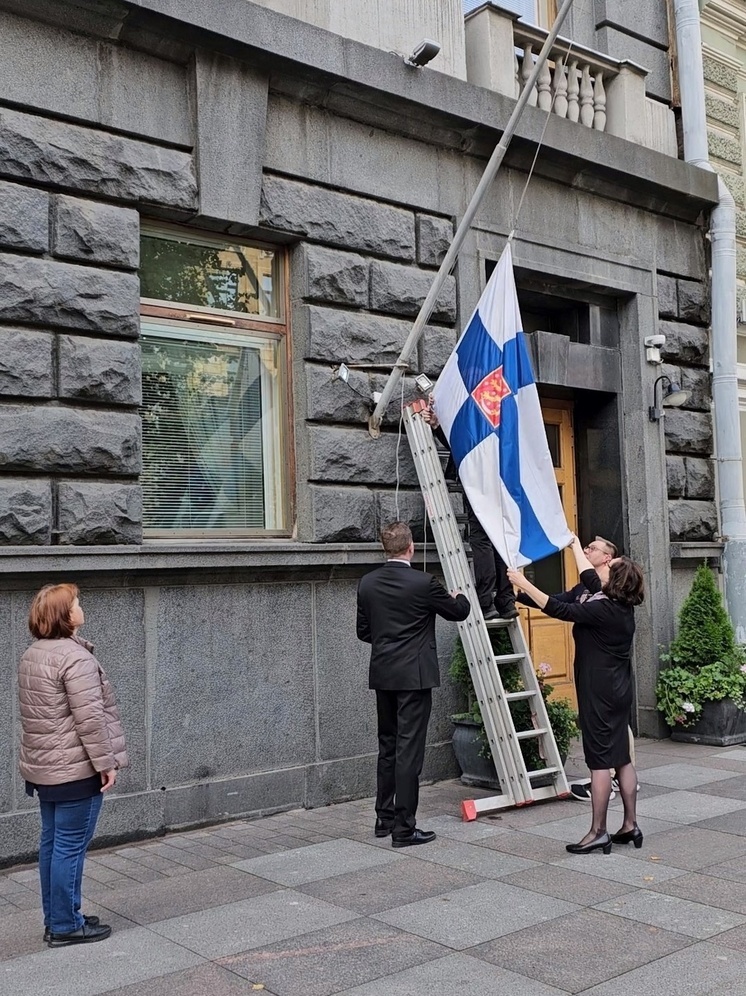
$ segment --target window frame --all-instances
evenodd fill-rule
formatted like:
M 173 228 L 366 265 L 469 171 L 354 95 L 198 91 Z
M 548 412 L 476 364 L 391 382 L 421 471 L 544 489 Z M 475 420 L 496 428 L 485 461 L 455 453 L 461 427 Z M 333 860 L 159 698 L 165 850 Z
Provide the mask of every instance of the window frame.
M 143 541 L 184 540 L 218 543 L 243 539 L 287 539 L 293 536 L 295 517 L 295 487 L 296 475 L 293 398 L 291 377 L 292 365 L 289 319 L 290 309 L 290 291 L 289 254 L 284 246 L 162 223 L 142 220 L 139 235 L 188 241 L 216 248 L 230 244 L 270 250 L 278 255 L 277 274 L 281 285 L 277 297 L 280 307 L 280 317 L 248 317 L 239 312 L 147 298 L 140 298 L 140 322 L 161 322 L 198 331 L 201 325 L 208 343 L 210 329 L 245 336 L 250 342 L 253 333 L 260 333 L 278 342 L 278 357 L 280 372 L 279 399 L 280 417 L 278 426 L 279 448 L 275 460 L 280 462 L 285 468 L 277 500 L 285 522 L 283 529 L 238 529 L 226 528 L 167 529 L 143 527 Z

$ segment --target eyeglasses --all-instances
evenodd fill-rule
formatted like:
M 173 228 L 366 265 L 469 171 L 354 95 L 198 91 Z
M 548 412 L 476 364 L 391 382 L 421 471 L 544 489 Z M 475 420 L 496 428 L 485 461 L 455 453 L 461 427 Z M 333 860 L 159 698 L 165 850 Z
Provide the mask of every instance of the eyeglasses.
M 592 544 L 589 544 L 584 547 L 584 550 L 588 550 L 605 554 L 608 552 L 602 548 Z

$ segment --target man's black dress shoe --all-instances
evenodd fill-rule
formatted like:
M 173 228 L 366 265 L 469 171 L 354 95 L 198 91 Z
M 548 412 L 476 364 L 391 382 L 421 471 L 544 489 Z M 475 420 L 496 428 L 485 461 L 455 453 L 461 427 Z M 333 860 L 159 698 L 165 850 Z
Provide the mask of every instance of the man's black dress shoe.
M 94 926 L 85 923 L 82 927 L 75 931 L 67 933 L 58 933 L 50 932 L 48 943 L 49 947 L 58 947 L 76 944 L 96 942 L 108 938 L 112 932 L 111 926 L 100 923 Z
M 584 854 L 589 853 L 597 849 L 602 849 L 604 854 L 610 854 L 612 849 L 612 839 L 607 831 L 598 835 L 586 844 L 570 844 L 566 845 L 566 850 L 571 853 L 576 854 Z
M 642 848 L 643 836 L 642 832 L 636 824 L 630 831 L 620 831 L 611 835 L 611 841 L 616 844 L 624 844 L 633 843 L 636 849 Z
M 392 837 L 392 847 L 397 848 L 425 844 L 433 841 L 436 837 L 436 833 L 434 832 L 415 829 L 411 834 L 405 837 Z
M 90 916 L 84 915 L 84 923 L 89 926 L 98 926 L 100 922 L 100 918 L 94 915 Z M 50 941 L 51 932 L 49 927 L 45 927 L 44 935 L 43 939 L 46 944 Z
M 385 822 L 379 819 L 376 820 L 374 830 L 375 836 L 380 838 L 385 837 L 391 834 L 393 829 L 393 824 Z

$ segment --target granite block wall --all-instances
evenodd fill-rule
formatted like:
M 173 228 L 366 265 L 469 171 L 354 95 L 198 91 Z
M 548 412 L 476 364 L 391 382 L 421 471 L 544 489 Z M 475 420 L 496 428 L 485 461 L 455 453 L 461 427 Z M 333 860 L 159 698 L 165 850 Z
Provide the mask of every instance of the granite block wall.
M 298 487 L 299 538 L 317 542 L 375 542 L 382 523 L 398 514 L 411 520 L 417 535 L 422 534 L 423 506 L 408 448 L 398 434 L 401 394 L 386 413 L 381 440 L 371 439 L 366 424 L 373 407 L 372 392 L 381 390 L 411 328 L 454 232 L 452 219 L 269 173 L 263 183 L 261 221 L 267 228 L 304 237 L 291 258 L 292 321 L 296 371 L 304 383 L 304 417 L 298 417 L 296 432 L 301 463 L 300 477 L 311 485 Z M 435 379 L 456 343 L 458 313 L 456 279 L 450 275 L 438 299 L 420 351 L 411 361 L 412 373 L 424 372 Z M 403 381 L 404 402 L 418 396 L 410 377 Z M 335 378 L 335 370 L 342 362 L 351 368 L 348 383 Z
M 713 449 L 713 431 L 711 409 L 711 379 L 709 371 L 709 332 L 706 326 L 709 316 L 708 286 L 704 283 L 658 275 L 659 329 L 667 338 L 661 352 L 663 362 L 659 371 L 691 394 L 683 407 L 665 410 L 664 423 L 670 539 L 677 541 L 706 541 L 715 539 L 718 527 L 714 471 L 711 458 Z

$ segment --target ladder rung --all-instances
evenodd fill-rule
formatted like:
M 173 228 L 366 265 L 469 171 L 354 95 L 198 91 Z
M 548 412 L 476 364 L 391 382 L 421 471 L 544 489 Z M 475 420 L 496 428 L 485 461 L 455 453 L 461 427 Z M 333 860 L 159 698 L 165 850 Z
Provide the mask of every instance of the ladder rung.
M 546 767 L 546 768 L 529 771 L 527 772 L 529 779 L 538 777 L 557 773 L 559 769 L 556 767 Z
M 545 728 L 537 728 L 515 733 L 518 740 L 524 740 L 545 735 L 549 730 Z
M 500 664 L 519 663 L 526 659 L 524 654 L 508 654 L 506 655 L 496 655 L 494 659 L 496 663 Z
M 515 622 L 515 619 L 508 620 L 500 618 L 495 618 L 497 619 L 485 620 L 485 624 L 488 628 L 495 629 L 500 629 L 507 628 Z
M 525 700 L 533 697 L 538 693 L 530 690 L 525 690 L 523 691 L 506 693 L 505 698 L 509 701 Z

